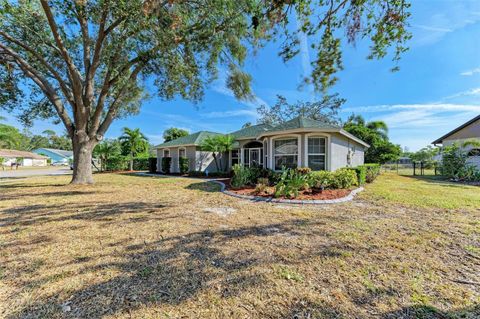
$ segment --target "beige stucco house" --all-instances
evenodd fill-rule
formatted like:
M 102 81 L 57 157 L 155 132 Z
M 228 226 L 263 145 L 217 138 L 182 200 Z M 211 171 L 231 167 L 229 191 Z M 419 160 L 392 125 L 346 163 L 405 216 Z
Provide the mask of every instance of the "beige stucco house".
M 229 169 L 235 164 L 242 164 L 246 166 L 258 165 L 277 171 L 284 167 L 309 167 L 313 170 L 327 170 L 332 171 L 344 167 L 354 167 L 364 163 L 364 152 L 369 145 L 341 128 L 341 127 L 322 122 L 301 117 L 297 117 L 285 123 L 275 126 L 264 124 L 254 125 L 228 134 L 235 138 L 234 149 L 227 154 L 221 154 L 221 162 Z M 172 157 L 171 172 L 179 172 L 179 157 L 185 157 L 189 159 L 189 171 L 207 171 L 212 172 L 216 170 L 211 152 L 202 151 L 201 144 L 207 137 L 222 134 L 214 132 L 201 131 L 156 146 L 158 162 L 157 167 L 160 172 L 162 157 Z
M 480 141 L 480 114 L 474 118 L 470 120 L 451 131 L 436 140 L 431 143 L 437 145 L 448 146 L 454 143 L 458 143 L 460 145 L 468 141 L 472 140 L 476 140 Z M 480 148 L 469 145 L 464 148 L 468 152 L 469 156 L 469 162 L 475 165 L 480 169 Z
M 47 166 L 47 157 L 42 155 L 36 154 L 31 152 L 21 151 L 6 149 L 0 149 L 0 156 L 3 160 L 3 166 L 10 166 L 13 164 L 17 164 L 20 166 Z

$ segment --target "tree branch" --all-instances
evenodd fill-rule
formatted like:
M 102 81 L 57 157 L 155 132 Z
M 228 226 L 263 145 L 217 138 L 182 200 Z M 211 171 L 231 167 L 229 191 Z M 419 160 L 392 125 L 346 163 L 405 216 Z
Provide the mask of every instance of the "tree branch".
M 62 91 L 65 97 L 69 102 L 73 104 L 73 99 L 72 94 L 70 90 L 64 81 L 56 70 L 39 54 L 34 49 L 20 41 L 16 40 L 6 33 L 0 30 L 0 35 L 9 41 L 23 48 L 27 51 L 31 53 L 40 63 L 44 65 L 47 69 L 54 77 L 58 82 Z
M 4 53 L 12 57 L 16 63 L 26 76 L 30 78 L 37 84 L 54 106 L 57 112 L 64 124 L 67 130 L 71 136 L 73 136 L 74 130 L 74 126 L 71 120 L 66 111 L 63 103 L 60 97 L 56 94 L 55 90 L 45 78 L 34 68 L 16 52 L 12 49 L 0 43 L 0 48 L 3 49 Z

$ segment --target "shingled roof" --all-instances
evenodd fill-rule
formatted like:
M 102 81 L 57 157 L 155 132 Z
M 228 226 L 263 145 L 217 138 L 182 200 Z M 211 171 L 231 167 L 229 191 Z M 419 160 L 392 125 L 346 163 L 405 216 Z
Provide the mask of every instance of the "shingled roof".
M 222 135 L 224 134 L 214 132 L 204 131 L 200 131 L 195 133 L 182 137 L 176 139 L 168 142 L 166 142 L 156 146 L 157 148 L 168 147 L 172 147 L 184 145 L 193 145 L 198 146 L 208 137 L 218 135 Z

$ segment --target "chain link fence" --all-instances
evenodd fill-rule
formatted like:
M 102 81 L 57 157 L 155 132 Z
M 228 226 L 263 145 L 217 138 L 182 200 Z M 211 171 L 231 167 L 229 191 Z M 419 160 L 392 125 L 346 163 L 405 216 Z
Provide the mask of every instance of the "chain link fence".
M 397 162 L 393 163 L 387 163 L 382 165 L 382 172 L 393 172 L 399 175 L 412 176 L 436 176 L 441 175 L 441 171 L 439 163 L 435 162 L 414 162 L 404 163 Z

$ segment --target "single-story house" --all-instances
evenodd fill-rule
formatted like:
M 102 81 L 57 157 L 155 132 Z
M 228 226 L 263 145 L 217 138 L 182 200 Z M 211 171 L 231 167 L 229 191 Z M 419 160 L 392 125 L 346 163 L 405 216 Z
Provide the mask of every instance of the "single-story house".
M 460 145 L 467 141 L 472 140 L 476 140 L 480 142 L 480 114 L 472 119 L 463 124 L 439 138 L 432 142 L 432 144 L 437 145 L 448 146 L 456 143 Z M 469 145 L 465 147 L 465 150 L 468 151 L 469 157 L 469 162 L 475 165 L 480 169 L 480 148 Z
M 58 149 L 44 148 L 39 148 L 32 151 L 32 152 L 46 156 L 50 158 L 53 165 L 54 164 L 63 164 L 67 165 L 72 158 L 73 160 L 73 151 L 62 150 Z
M 233 150 L 220 156 L 223 166 L 227 160 L 227 168 L 231 169 L 234 164 L 242 164 L 246 166 L 259 165 L 276 171 L 280 170 L 283 166 L 292 168 L 299 167 L 309 167 L 313 170 L 327 170 L 332 171 L 344 167 L 353 167 L 364 164 L 364 152 L 369 146 L 368 144 L 337 126 L 324 122 L 302 117 L 298 117 L 279 125 L 275 126 L 264 124 L 255 125 L 230 133 L 235 139 Z M 202 143 L 206 137 L 223 134 L 214 132 L 201 131 L 156 146 L 158 163 L 157 170 L 161 171 L 161 162 L 163 157 L 172 157 L 171 172 L 179 172 L 179 157 L 185 157 L 189 159 L 189 170 L 198 171 L 208 171 L 212 172 L 216 170 L 212 154 L 201 150 Z
M 3 165 L 1 162 L 0 166 L 10 166 L 13 164 L 18 164 L 21 166 L 47 166 L 47 157 L 35 153 L 23 151 L 14 150 L 6 149 L 0 149 L 0 158 L 3 158 Z

